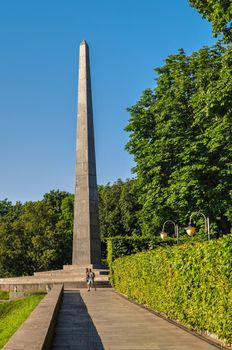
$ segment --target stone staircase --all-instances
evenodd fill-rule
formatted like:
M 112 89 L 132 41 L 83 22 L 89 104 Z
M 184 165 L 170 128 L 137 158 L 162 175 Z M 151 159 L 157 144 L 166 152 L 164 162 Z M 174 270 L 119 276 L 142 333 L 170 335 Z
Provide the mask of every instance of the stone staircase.
M 33 276 L 28 276 L 5 278 L 0 278 L 0 290 L 14 290 L 16 286 L 18 291 L 45 290 L 50 289 L 53 285 L 62 283 L 65 290 L 70 289 L 82 288 L 86 287 L 86 280 L 85 271 L 86 267 L 90 268 L 94 271 L 95 275 L 95 283 L 98 288 L 105 288 L 110 287 L 109 280 L 109 269 L 105 266 L 96 266 L 92 265 L 86 266 L 68 265 L 64 265 L 62 270 L 56 270 L 40 272 L 35 272 Z

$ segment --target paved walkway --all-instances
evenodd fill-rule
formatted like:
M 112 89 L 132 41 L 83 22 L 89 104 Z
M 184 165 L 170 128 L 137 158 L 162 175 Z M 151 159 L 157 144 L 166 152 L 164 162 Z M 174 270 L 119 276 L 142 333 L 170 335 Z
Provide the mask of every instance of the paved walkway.
M 76 291 L 68 291 L 64 292 L 63 300 L 59 314 L 52 350 L 139 350 L 217 350 L 215 347 L 192 335 L 176 326 L 133 304 L 116 294 L 110 289 L 100 289 L 96 291 L 87 292 L 86 290 Z

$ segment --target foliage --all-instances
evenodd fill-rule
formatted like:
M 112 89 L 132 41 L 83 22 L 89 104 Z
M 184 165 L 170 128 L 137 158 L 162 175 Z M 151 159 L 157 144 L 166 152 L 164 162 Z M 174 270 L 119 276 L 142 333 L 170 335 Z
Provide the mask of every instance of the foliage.
M 227 43 L 232 41 L 232 4 L 231 0 L 189 0 L 190 5 L 196 8 L 202 16 L 212 23 L 213 35 L 215 37 L 221 34 L 224 34 L 224 39 Z
M 152 251 L 144 253 L 140 253 L 115 260 L 111 266 L 111 280 L 113 285 L 117 290 L 142 304 L 144 304 L 161 313 L 165 314 L 170 318 L 175 319 L 188 326 L 190 326 L 195 330 L 202 331 L 206 330 L 229 342 L 232 342 L 232 252 L 232 235 L 227 235 L 222 238 L 203 243 L 197 243 L 190 245 L 184 245 L 158 248 Z
M 74 202 L 74 195 L 61 191 L 53 191 L 46 193 L 41 201 L 22 203 L 18 202 L 14 205 L 7 200 L 0 201 L 0 277 L 16 276 L 32 274 L 36 271 L 59 269 L 65 264 L 71 264 Z M 117 235 L 122 232 L 125 235 L 133 235 L 139 231 L 137 213 L 140 207 L 138 204 L 136 182 L 135 180 L 130 180 L 123 182 L 120 180 L 111 185 L 99 186 L 99 201 L 102 247 L 102 258 L 106 259 L 106 245 L 105 238 L 111 236 Z
M 190 214 L 199 210 L 209 216 L 213 228 L 221 234 L 230 232 L 232 214 L 231 155 L 232 150 L 231 137 L 232 71 L 232 47 L 225 48 L 220 42 L 211 48 L 205 47 L 189 56 L 181 49 L 178 54 L 167 57 L 164 66 L 156 69 L 158 75 L 156 89 L 152 90 L 145 90 L 139 101 L 129 109 L 131 116 L 126 130 L 130 133 L 130 139 L 126 148 L 134 157 L 136 165 L 138 195 L 142 209 L 138 214 L 139 223 L 143 234 L 152 234 L 154 227 L 160 227 L 165 220 L 170 219 L 183 224 L 187 224 Z
M 9 339 L 15 332 L 38 304 L 42 299 L 44 295 L 33 295 L 16 301 L 12 301 L 5 303 L 0 304 L 0 349 L 6 344 Z
M 0 217 L 2 217 L 6 215 L 7 215 L 7 214 L 12 207 L 12 203 L 6 199 L 2 200 L 0 200 Z
M 134 235 L 139 234 L 139 227 L 138 223 L 137 214 L 140 209 L 140 205 L 138 204 L 137 185 L 136 187 L 137 182 L 133 179 L 123 182 L 119 179 L 118 181 L 112 184 L 102 185 L 98 187 L 99 205 L 99 215 L 101 231 L 101 239 L 121 235 Z
M 166 240 L 161 240 L 159 232 L 155 235 L 149 236 L 121 236 L 111 237 L 106 240 L 107 244 L 107 255 L 106 259 L 109 267 L 115 259 L 140 252 L 145 251 L 151 250 L 161 246 L 171 246 L 177 244 L 177 238 L 173 235 L 169 235 Z M 178 244 L 188 243 L 190 244 L 194 242 L 203 242 L 207 240 L 207 236 L 204 232 L 200 231 L 193 237 L 190 237 L 186 234 L 179 235 Z
M 73 196 L 65 192 L 57 191 L 52 191 L 49 193 L 45 194 L 43 200 L 35 202 L 27 202 L 23 205 L 19 203 L 11 207 L 7 214 L 0 218 L 0 276 L 14 276 L 31 274 L 35 271 L 47 270 L 60 268 L 63 264 L 67 264 L 71 262 L 72 243 L 73 211 Z
M 168 238 L 166 241 L 162 241 L 159 236 L 134 236 L 130 237 L 126 236 L 116 236 L 118 237 L 107 238 L 107 262 L 109 267 L 116 258 L 137 253 L 140 252 L 150 250 L 160 246 L 172 245 L 176 243 L 176 239 L 172 238 Z
M 5 291 L 1 291 L 0 289 L 0 300 L 8 300 L 9 298 L 9 292 Z

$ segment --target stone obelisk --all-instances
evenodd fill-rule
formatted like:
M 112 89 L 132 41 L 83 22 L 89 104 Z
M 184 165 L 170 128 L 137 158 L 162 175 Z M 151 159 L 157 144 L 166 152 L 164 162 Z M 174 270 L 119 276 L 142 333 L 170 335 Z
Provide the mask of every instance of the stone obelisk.
M 100 234 L 98 211 L 97 181 L 96 176 L 95 146 L 94 141 L 94 133 L 92 103 L 91 83 L 89 53 L 89 48 L 87 42 L 83 41 L 80 46 L 79 71 L 78 94 L 77 134 L 76 155 L 76 175 L 75 194 L 74 217 L 73 250 L 72 264 L 81 266 L 96 265 L 100 264 L 101 253 Z

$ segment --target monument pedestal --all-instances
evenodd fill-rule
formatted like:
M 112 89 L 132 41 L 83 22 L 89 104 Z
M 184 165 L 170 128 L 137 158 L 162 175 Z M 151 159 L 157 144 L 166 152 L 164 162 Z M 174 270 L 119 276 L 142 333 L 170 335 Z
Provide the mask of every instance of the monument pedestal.
M 33 276 L 29 276 L 6 278 L 0 278 L 0 290 L 13 291 L 16 286 L 18 291 L 30 291 L 41 290 L 45 291 L 47 287 L 51 288 L 54 284 L 63 284 L 65 290 L 70 289 L 82 288 L 86 288 L 86 267 L 90 268 L 94 271 L 95 275 L 95 283 L 98 288 L 103 288 L 110 287 L 109 280 L 109 268 L 102 266 L 99 268 L 97 268 L 93 265 L 86 266 L 70 265 L 64 265 L 63 270 L 56 270 L 40 272 L 35 272 Z
M 63 265 L 63 270 L 68 271 L 77 270 L 81 270 L 85 271 L 87 267 L 88 268 L 89 268 L 95 271 L 96 270 L 108 270 L 108 267 L 100 264 L 89 264 L 83 265 L 73 264 L 71 265 Z

